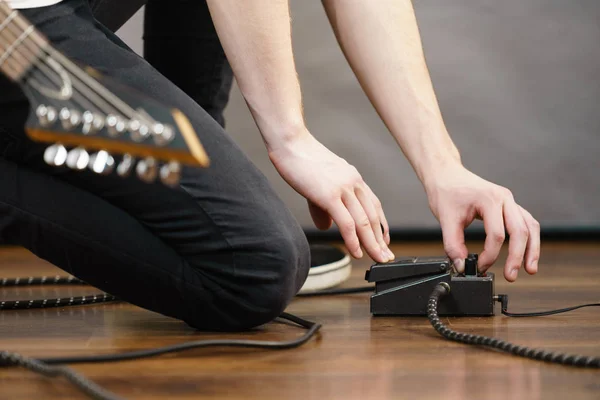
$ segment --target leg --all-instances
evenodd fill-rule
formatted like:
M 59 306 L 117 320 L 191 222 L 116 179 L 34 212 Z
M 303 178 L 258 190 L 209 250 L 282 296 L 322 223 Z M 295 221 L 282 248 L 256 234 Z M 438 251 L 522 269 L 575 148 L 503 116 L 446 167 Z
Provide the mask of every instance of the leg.
M 42 161 L 43 147 L 24 137 L 22 131 L 26 110 L 22 99 L 0 106 L 0 126 L 19 141 L 4 157 L 22 169 L 41 176 L 73 193 L 71 203 L 81 203 L 83 209 L 79 213 L 71 207 L 62 207 L 60 198 L 48 197 L 55 204 L 47 212 L 61 221 L 54 221 L 46 215 L 39 194 L 54 191 L 50 183 L 30 193 L 37 208 L 7 217 L 11 223 L 0 224 L 0 229 L 19 239 L 18 243 L 96 286 L 143 307 L 182 319 L 199 329 L 234 330 L 247 328 L 270 321 L 281 312 L 301 287 L 308 273 L 309 251 L 305 236 L 294 217 L 276 195 L 266 179 L 211 117 L 191 99 L 152 68 L 148 63 L 120 45 L 118 39 L 95 22 L 88 5 L 81 0 L 67 0 L 57 5 L 41 9 L 26 10 L 26 16 L 44 32 L 60 51 L 182 110 L 190 119 L 212 160 L 211 168 L 204 170 L 184 169 L 180 190 L 171 190 L 160 185 L 143 184 L 134 178 L 124 180 L 116 176 L 100 177 L 90 172 L 76 172 L 48 167 Z M 98 213 L 100 202 L 115 211 L 114 218 L 98 218 L 97 224 L 82 224 L 83 233 L 102 246 L 130 252 L 130 259 L 96 262 L 104 257 L 101 251 L 82 252 L 74 242 L 61 246 L 53 230 L 72 221 L 84 220 L 86 215 L 109 213 L 108 209 Z M 26 197 L 17 190 L 32 178 L 27 174 L 18 179 L 8 176 L 6 182 L 14 182 L 15 190 L 6 192 L 16 200 L 8 206 L 18 209 Z M 37 219 L 47 219 L 51 222 L 45 230 L 38 227 Z M 136 267 L 135 258 L 144 266 Z
M 94 17 L 111 31 L 115 32 L 131 18 L 135 13 L 139 11 L 141 7 L 145 5 L 146 0 L 89 0 L 90 6 L 92 10 Z
M 200 301 L 206 305 L 203 310 L 207 321 L 220 319 L 214 313 L 219 311 L 213 307 L 215 299 L 203 286 L 201 276 L 194 271 L 185 260 L 130 215 L 96 196 L 45 174 L 34 172 L 4 158 L 0 158 L 0 243 L 20 245 L 76 276 L 101 288 L 152 310 L 185 320 L 189 319 L 190 307 L 186 304 L 191 301 Z M 4 141 L 2 151 L 11 151 Z M 188 293 L 197 293 L 194 299 Z
M 205 0 L 192 1 L 136 0 L 121 1 L 115 0 L 89 0 L 95 18 L 112 32 L 116 31 L 146 3 L 144 25 L 144 58 L 154 67 L 191 97 L 224 128 L 225 124 L 223 113 L 228 101 L 233 79 L 233 73 L 222 48 Z
M 225 123 L 223 113 L 228 101 L 233 79 L 233 73 L 220 43 L 205 0 L 188 1 L 182 0 L 148 0 L 145 11 L 144 42 L 144 56 L 147 61 L 190 96 L 216 120 L 222 127 Z

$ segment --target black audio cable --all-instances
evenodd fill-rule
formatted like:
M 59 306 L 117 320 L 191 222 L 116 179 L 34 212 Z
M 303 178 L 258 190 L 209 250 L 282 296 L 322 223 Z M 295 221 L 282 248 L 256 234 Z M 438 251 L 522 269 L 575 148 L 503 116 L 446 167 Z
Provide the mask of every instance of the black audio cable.
M 120 400 L 121 398 L 107 391 L 88 379 L 76 373 L 68 367 L 60 366 L 53 366 L 53 364 L 98 363 L 115 362 L 145 358 L 197 348 L 214 347 L 237 347 L 271 349 L 288 349 L 298 347 L 302 345 L 312 338 L 321 327 L 321 325 L 284 312 L 279 318 L 287 320 L 307 329 L 306 333 L 299 338 L 287 341 L 226 340 L 204 340 L 188 342 L 154 349 L 122 353 L 114 355 L 86 356 L 78 357 L 65 357 L 38 359 L 29 358 L 16 353 L 5 351 L 0 351 L 0 367 L 21 367 L 48 377 L 64 376 L 80 390 L 96 400 Z
M 121 400 L 121 398 L 108 391 L 69 368 L 64 366 L 51 366 L 42 361 L 20 355 L 16 353 L 5 351 L 0 351 L 0 367 L 22 367 L 31 371 L 42 375 L 51 378 L 62 376 L 68 380 L 79 389 L 93 399 L 98 400 Z
M 507 311 L 508 305 L 508 295 L 502 294 L 501 295 L 495 296 L 497 301 L 501 303 L 501 311 L 503 315 L 510 317 L 535 317 L 553 315 L 567 312 L 587 307 L 600 307 L 600 303 L 593 303 L 574 306 L 560 309 L 544 311 L 533 312 L 525 313 L 511 313 Z
M 554 352 L 517 345 L 495 338 L 474 334 L 460 333 L 449 328 L 442 323 L 438 315 L 438 306 L 439 300 L 450 293 L 451 288 L 449 284 L 445 282 L 438 283 L 429 298 L 427 310 L 430 323 L 439 334 L 448 339 L 458 342 L 486 347 L 508 353 L 518 356 L 546 362 L 572 366 L 591 368 L 600 368 L 600 357 L 585 356 L 561 353 Z M 550 315 L 554 313 L 570 311 L 582 307 L 579 306 L 566 309 L 558 310 L 543 313 L 517 314 L 513 316 L 519 316 Z
M 24 286 L 47 285 L 88 285 L 85 282 L 73 276 L 44 276 L 40 277 L 28 277 L 24 278 L 20 277 L 14 278 L 4 278 L 0 279 L 0 286 L 5 287 Z
M 567 312 L 587 307 L 600 307 L 600 303 L 593 303 L 574 306 L 560 309 L 534 312 L 524 313 L 512 313 L 507 311 L 508 303 L 508 295 L 502 294 L 495 296 L 495 300 L 501 303 L 501 313 L 506 316 L 511 317 L 535 317 L 553 315 Z M 362 287 L 356 287 L 332 289 L 323 290 L 319 291 L 302 293 L 297 295 L 297 297 L 311 297 L 335 295 L 340 295 L 360 293 L 371 292 L 375 290 L 374 286 L 364 286 Z
M 82 305 L 118 301 L 117 297 L 107 293 L 92 294 L 94 295 L 47 299 L 20 300 L 8 301 L 0 301 L 0 311 L 5 310 L 36 309 L 37 308 L 55 308 L 67 306 Z M 89 285 L 85 282 L 72 276 L 65 277 L 61 276 L 41 276 L 43 277 L 9 278 L 4 278 L 0 279 L 0 287 L 13 287 L 28 286 L 51 285 Z
M 374 292 L 374 286 L 365 286 L 363 287 L 345 288 L 329 289 L 310 292 L 301 293 L 297 294 L 297 297 L 313 297 L 320 296 L 339 295 L 360 293 L 369 292 Z
M 134 360 L 145 358 L 197 348 L 212 347 L 239 347 L 273 349 L 288 349 L 298 347 L 309 341 L 323 325 L 309 321 L 288 313 L 282 313 L 278 318 L 292 322 L 308 330 L 299 338 L 287 341 L 267 341 L 223 339 L 192 341 L 153 349 L 106 355 L 92 356 L 47 358 L 38 360 L 48 365 L 59 364 L 92 363 L 101 363 Z
M 35 308 L 58 307 L 73 305 L 83 305 L 116 301 L 120 301 L 117 297 L 107 293 L 99 293 L 94 295 L 82 296 L 66 298 L 12 301 L 8 301 L 0 302 L 0 310 L 7 309 L 22 309 Z M 41 276 L 43 277 L 9 278 L 4 278 L 0 279 L 0 287 L 32 286 L 37 285 L 88 285 L 87 283 L 73 276 Z M 508 306 L 508 295 L 501 294 L 494 297 L 501 305 L 501 313 L 506 316 L 511 317 L 533 317 L 554 315 L 571 311 L 587 307 L 600 307 L 600 303 L 593 303 L 574 306 L 560 309 L 525 313 L 512 313 L 507 310 Z M 359 287 L 341 288 L 328 289 L 297 294 L 297 297 L 309 297 L 339 295 L 373 292 L 375 290 L 375 286 L 363 286 Z
M 282 313 L 278 318 L 286 320 L 306 329 L 306 333 L 296 339 L 285 341 L 227 340 L 202 340 L 184 343 L 153 349 L 108 355 L 36 359 L 24 356 L 17 353 L 6 351 L 0 351 L 0 367 L 22 367 L 31 371 L 51 378 L 63 376 L 83 392 L 93 399 L 98 400 L 122 400 L 121 398 L 106 390 L 69 368 L 58 364 L 113 362 L 151 357 L 195 348 L 214 347 L 238 347 L 272 349 L 288 349 L 298 347 L 310 340 L 322 328 L 321 324 L 306 320 L 288 313 Z M 0 302 L 0 310 L 32 309 L 39 308 L 81 305 L 120 300 L 115 296 L 105 293 L 100 294 L 67 298 L 12 301 Z M 55 284 L 72 285 L 81 285 L 86 283 L 74 277 L 58 277 L 39 277 L 4 279 L 0 279 L 0 287 Z
M 220 346 L 225 347 L 245 347 L 275 349 L 287 349 L 301 346 L 313 337 L 321 327 L 321 325 L 284 312 L 279 318 L 287 320 L 307 329 L 306 333 L 297 339 L 285 341 L 223 340 L 204 340 L 184 343 L 160 348 L 109 355 L 34 359 L 10 352 L 0 350 L 0 367 L 19 366 L 49 377 L 63 376 L 92 398 L 99 400 L 121 400 L 117 396 L 105 390 L 67 367 L 56 365 L 61 364 L 111 362 L 139 359 L 196 348 Z M 437 285 L 429 301 L 428 314 L 430 322 L 441 335 L 451 340 L 489 347 L 524 357 L 563 364 L 599 368 L 600 362 L 598 358 L 568 355 L 527 348 L 485 336 L 465 334 L 453 331 L 442 324 L 437 315 L 437 304 L 439 299 L 449 293 L 450 287 L 447 283 Z M 0 302 L 0 310 L 29 309 L 81 305 L 113 301 L 118 301 L 118 297 L 105 293 L 100 294 L 66 298 L 31 300 L 9 301 Z M 0 280 L 0 287 L 35 285 L 87 285 L 75 277 L 50 277 L 6 278 Z M 526 313 L 511 313 L 507 311 L 508 295 L 497 295 L 496 300 L 502 303 L 502 314 L 511 317 L 522 317 L 551 315 L 591 306 L 600 306 L 600 304 L 588 304 L 550 311 Z M 335 289 L 299 294 L 298 297 L 306 297 L 374 292 L 374 286 Z

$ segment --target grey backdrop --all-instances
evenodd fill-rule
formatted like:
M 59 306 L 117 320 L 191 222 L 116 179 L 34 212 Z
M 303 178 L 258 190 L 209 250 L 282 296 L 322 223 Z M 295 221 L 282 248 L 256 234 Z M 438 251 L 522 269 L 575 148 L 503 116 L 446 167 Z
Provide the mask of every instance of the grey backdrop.
M 446 123 L 463 156 L 464 163 L 475 172 L 485 178 L 510 188 L 519 202 L 528 209 L 546 226 L 600 226 L 600 82 L 600 2 L 596 0 L 420 0 L 415 3 L 426 55 Z M 383 202 L 390 224 L 395 228 L 436 227 L 438 222 L 431 216 L 422 187 L 361 90 L 337 45 L 319 1 L 292 0 L 293 36 L 298 69 L 303 89 L 308 125 L 313 134 L 332 150 L 356 166 Z M 227 114 L 228 131 L 270 179 L 306 229 L 313 228 L 304 200 L 284 183 L 268 160 L 257 130 L 238 90 L 234 88 Z M 140 52 L 142 13 L 138 13 L 119 33 L 136 51 Z

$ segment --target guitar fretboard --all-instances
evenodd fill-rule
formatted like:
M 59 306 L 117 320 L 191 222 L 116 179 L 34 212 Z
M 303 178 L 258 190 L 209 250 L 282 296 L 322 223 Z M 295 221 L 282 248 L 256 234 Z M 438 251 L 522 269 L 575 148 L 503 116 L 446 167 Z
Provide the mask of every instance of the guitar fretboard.
M 0 70 L 12 80 L 17 81 L 21 79 L 30 68 L 36 64 L 47 48 L 48 43 L 44 37 L 36 31 L 35 27 L 26 20 L 18 11 L 14 10 L 5 2 L 0 0 Z

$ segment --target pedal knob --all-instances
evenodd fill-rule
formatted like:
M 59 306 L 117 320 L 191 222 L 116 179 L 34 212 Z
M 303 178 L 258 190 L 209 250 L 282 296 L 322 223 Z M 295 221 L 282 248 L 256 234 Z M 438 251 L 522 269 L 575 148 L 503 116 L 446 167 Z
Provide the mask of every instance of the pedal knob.
M 467 258 L 466 260 L 465 258 L 465 276 L 477 276 L 478 270 L 478 254 L 469 254 Z

